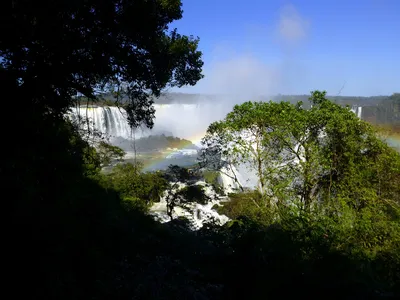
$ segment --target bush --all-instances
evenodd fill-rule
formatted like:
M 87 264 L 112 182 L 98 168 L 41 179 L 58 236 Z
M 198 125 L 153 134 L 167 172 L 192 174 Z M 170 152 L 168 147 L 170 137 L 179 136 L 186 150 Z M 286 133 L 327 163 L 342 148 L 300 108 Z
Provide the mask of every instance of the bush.
M 213 188 L 215 192 L 221 195 L 224 193 L 223 186 L 222 188 L 218 180 L 219 174 L 219 172 L 217 171 L 206 170 L 202 172 L 202 177 L 203 175 L 204 181 L 208 184 L 210 184 Z
M 380 251 L 373 257 L 341 249 L 336 249 L 339 242 L 345 242 L 346 236 L 336 236 L 332 229 L 328 234 L 324 225 L 306 217 L 294 216 L 283 221 L 261 226 L 259 222 L 246 217 L 240 217 L 226 225 L 223 232 L 219 231 L 219 235 L 225 235 L 223 243 L 229 242 L 227 253 L 225 258 L 227 283 L 226 289 L 230 299 L 264 299 L 267 294 L 270 299 L 292 297 L 312 299 L 380 299 L 382 294 L 395 296 L 399 291 L 399 271 L 398 246 L 386 251 Z M 245 285 L 246 289 L 239 288 Z
M 272 220 L 272 216 L 270 211 L 264 204 L 266 203 L 262 201 L 262 195 L 257 191 L 247 191 L 249 192 L 234 193 L 230 194 L 229 197 L 230 201 L 226 202 L 221 206 L 217 208 L 218 213 L 223 214 L 227 216 L 232 219 L 237 219 L 243 217 L 261 225 L 267 225 L 271 224 Z
M 147 211 L 154 202 L 158 202 L 160 198 L 168 186 L 168 182 L 165 180 L 160 172 L 142 172 L 142 166 L 139 164 L 120 164 L 115 167 L 109 175 L 106 175 L 106 184 L 117 191 L 125 202 L 127 202 L 134 207 L 139 208 L 143 211 Z

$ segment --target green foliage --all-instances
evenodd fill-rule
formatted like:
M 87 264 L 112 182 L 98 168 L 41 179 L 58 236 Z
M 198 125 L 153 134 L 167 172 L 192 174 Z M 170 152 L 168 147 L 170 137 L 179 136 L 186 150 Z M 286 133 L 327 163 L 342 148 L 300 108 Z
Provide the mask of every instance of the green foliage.
M 94 147 L 87 145 L 83 150 L 83 157 L 84 175 L 88 177 L 96 176 L 100 173 L 102 164 L 102 160 L 101 157 Z
M 103 166 L 107 166 L 114 160 L 121 161 L 124 156 L 125 156 L 125 152 L 120 148 L 107 143 L 105 141 L 101 141 L 95 146 L 91 146 L 88 142 L 84 141 L 80 135 L 79 136 L 77 132 L 71 135 L 71 145 L 74 147 L 82 147 L 82 162 L 84 169 L 84 175 L 90 177 L 94 177 L 98 176 Z
M 150 206 L 155 202 L 159 202 L 161 196 L 162 196 L 168 185 L 167 181 L 163 178 L 160 172 L 153 173 L 149 172 L 143 173 L 140 164 L 120 164 L 113 168 L 111 174 L 107 175 L 110 184 L 121 196 L 123 200 L 129 202 L 133 207 L 138 208 L 143 211 L 147 211 Z
M 216 184 L 218 179 L 218 172 L 214 171 L 209 171 L 207 170 L 203 172 L 202 175 L 206 183 L 211 184 Z
M 218 180 L 219 174 L 219 172 L 211 170 L 205 170 L 202 172 L 202 176 L 205 182 L 213 187 L 214 191 L 215 191 L 219 194 L 223 194 L 224 193 L 223 188 L 220 184 Z
M 192 203 L 207 204 L 207 203 L 209 199 L 205 193 L 204 188 L 204 186 L 200 185 L 188 185 L 179 190 L 178 193 L 181 200 L 180 202 L 184 204 L 187 203 Z
M 46 144 L 26 144 L 35 156 L 20 156 L 25 160 L 15 167 L 20 180 L 24 180 L 24 189 L 14 189 L 19 207 L 13 211 L 12 235 L 22 238 L 13 242 L 11 250 L 7 255 L 19 266 L 27 268 L 29 294 L 46 298 L 85 299 L 88 294 L 97 299 L 130 299 L 133 295 L 145 299 L 189 299 L 195 297 L 217 299 L 252 299 L 301 297 L 315 299 L 370 298 L 381 299 L 380 293 L 395 297 L 399 295 L 398 216 L 395 205 L 381 205 L 387 201 L 377 201 L 377 208 L 370 206 L 356 209 L 349 205 L 341 205 L 339 213 L 336 206 L 329 210 L 305 212 L 296 207 L 278 207 L 279 218 L 267 208 L 257 209 L 265 203 L 259 192 L 232 195 L 232 201 L 225 204 L 224 212 L 236 219 L 223 227 L 206 226 L 201 232 L 190 233 L 179 220 L 165 225 L 157 224 L 140 212 L 147 211 L 151 192 L 148 188 L 153 185 L 154 196 L 166 180 L 188 182 L 193 188 L 183 188 L 184 196 L 194 201 L 203 199 L 201 189 L 195 183 L 198 179 L 185 169 L 174 167 L 172 173 L 141 173 L 140 165 L 118 166 L 111 175 L 82 176 L 88 166 L 82 157 L 88 144 L 77 135 L 71 124 L 59 124 L 50 131 L 53 120 L 46 122 L 40 128 L 47 128 L 53 139 Z M 388 168 L 389 174 L 397 169 L 390 156 L 396 153 L 389 152 L 382 165 L 393 165 L 394 169 Z M 20 285 L 20 271 L 14 266 L 9 275 Z M 389 189 L 397 187 L 389 181 L 384 183 L 388 200 L 394 195 Z M 48 158 L 49 164 L 39 163 L 38 146 Z M 33 179 L 28 180 L 36 158 L 38 162 Z M 44 152 L 51 144 L 57 156 L 51 156 L 52 151 Z M 36 181 L 39 177 L 43 190 L 38 190 Z
M 149 93 L 158 96 L 163 87 L 193 85 L 201 78 L 201 53 L 197 50 L 198 40 L 168 30 L 168 25 L 182 17 L 181 0 L 95 1 L 17 2 L 2 7 L 0 15 L 13 34 L 3 36 L 0 45 L 0 79 L 15 101 L 6 101 L 4 109 L 15 110 L 15 102 L 21 106 L 13 121 L 19 125 L 5 131 L 5 161 L 1 168 L 6 230 L 3 239 L 6 259 L 11 267 L 3 266 L 14 297 L 42 299 L 215 299 L 236 299 L 297 298 L 378 298 L 380 292 L 399 296 L 399 271 L 398 155 L 374 138 L 368 126 L 355 120 L 353 115 L 327 102 L 323 93 L 313 93 L 315 107 L 308 113 L 289 104 L 246 104 L 236 107 L 230 122 L 215 124 L 215 133 L 227 133 L 222 141 L 237 138 L 234 133 L 267 122 L 274 131 L 265 130 L 255 133 L 259 147 L 252 164 L 261 167 L 262 180 L 276 188 L 270 191 L 266 183 L 256 194 L 233 196 L 231 215 L 238 218 L 225 227 L 208 227 L 195 235 L 178 226 L 158 224 L 142 213 L 165 191 L 180 181 L 189 181 L 180 191 L 180 201 L 207 201 L 203 190 L 185 170 L 173 167 L 170 174 L 142 173 L 139 165 L 118 166 L 108 177 L 100 173 L 102 162 L 110 154 L 121 154 L 120 150 L 105 146 L 105 154 L 97 151 L 82 138 L 74 125 L 65 121 L 63 115 L 76 100 L 73 96 L 83 94 L 88 99 L 97 98 L 94 91 L 111 90 L 118 100 L 125 95 L 130 124 L 153 126 L 154 111 Z M 278 161 L 295 159 L 281 156 L 282 149 L 294 154 L 290 147 L 300 140 L 309 151 L 306 163 L 290 172 L 276 173 L 266 160 L 266 154 Z M 310 187 L 318 187 L 324 204 L 309 210 L 288 206 L 285 201 L 299 195 L 313 203 L 319 202 L 309 196 Z M 315 134 L 322 125 L 329 136 L 322 144 L 315 135 L 304 135 L 306 129 Z M 289 184 L 292 174 L 303 174 L 304 181 L 297 191 Z M 266 206 L 259 211 L 254 208 L 270 202 L 271 195 L 279 200 L 273 211 Z M 247 159 L 251 156 L 237 147 L 233 160 Z M 235 139 L 246 146 L 245 140 Z
M 249 288 L 246 292 L 246 297 L 257 297 L 264 293 L 282 295 L 283 287 L 280 282 L 289 274 L 294 278 L 288 280 L 301 282 L 302 289 L 337 290 L 331 297 L 336 298 L 346 290 L 351 295 L 370 297 L 378 290 L 396 290 L 400 281 L 399 267 L 400 223 L 399 189 L 400 155 L 383 142 L 372 126 L 360 120 L 347 108 L 343 108 L 327 100 L 325 93 L 316 91 L 311 94 L 311 109 L 303 110 L 301 104 L 249 102 L 235 106 L 233 111 L 224 120 L 210 125 L 204 143 L 210 151 L 233 164 L 245 163 L 257 173 L 259 180 L 258 190 L 229 195 L 231 200 L 217 210 L 234 220 L 227 225 L 228 235 L 236 243 L 234 261 L 247 261 L 239 268 L 239 272 L 249 274 L 265 274 L 260 278 L 251 275 L 245 282 Z M 265 283 L 268 279 L 273 282 L 266 290 Z M 238 280 L 232 278 L 232 285 L 239 284 Z M 326 282 L 332 282 L 332 287 L 327 286 Z M 342 280 L 333 279 L 338 275 Z M 316 293 L 317 297 L 326 297 Z
M 325 98 L 325 92 L 312 92 L 310 100 L 312 107 L 309 111 L 302 108 L 301 103 L 294 105 L 287 102 L 276 103 L 272 102 L 248 102 L 235 106 L 233 111 L 222 121 L 211 124 L 203 141 L 207 150 L 216 151 L 230 164 L 245 164 L 254 170 L 259 180 L 258 189 L 268 206 L 282 205 L 300 201 L 302 207 L 307 210 L 323 205 L 336 205 L 343 202 L 360 210 L 368 202 L 388 200 L 381 194 L 385 191 L 392 191 L 390 201 L 397 201 L 397 189 L 395 185 L 384 190 L 383 186 L 388 182 L 398 182 L 400 156 L 377 137 L 376 133 L 370 125 L 360 120 L 347 108 L 340 107 Z M 384 173 L 381 169 L 388 165 L 393 166 Z
M 102 166 L 107 166 L 114 160 L 122 161 L 122 160 L 126 153 L 120 148 L 116 146 L 114 146 L 103 141 L 101 141 L 97 147 L 97 151 L 99 156 L 100 156 L 100 159 Z
M 21 38 L 5 37 L 0 45 L 1 69 L 8 81 L 9 91 L 15 96 L 20 97 L 20 92 L 24 93 L 20 103 L 30 103 L 55 115 L 65 112 L 74 102 L 73 96 L 80 94 L 89 99 L 96 99 L 100 92 L 114 92 L 119 95 L 115 100 L 123 96 L 129 99 L 125 106 L 130 124 L 135 127 L 143 124 L 152 128 L 154 115 L 153 101 L 148 94 L 159 96 L 162 89 L 169 87 L 181 87 L 185 85 L 193 85 L 203 77 L 201 73 L 203 64 L 198 46 L 199 39 L 179 34 L 176 29 L 170 31 L 169 24 L 182 18 L 181 1 L 170 0 L 166 1 L 154 0 L 127 1 L 109 0 L 104 2 L 93 1 L 79 2 L 70 1 L 50 4 L 44 1 L 28 4 L 17 1 L 2 10 L 0 16 L 8 25 L 10 30 Z M 146 26 L 141 22 L 146 15 Z
M 163 253 L 173 253 L 165 238 L 153 221 L 134 210 L 126 211 L 130 203 L 143 204 L 136 199 L 154 199 L 158 188 L 147 188 L 154 178 L 148 174 L 139 178 L 142 186 L 130 189 L 120 184 L 127 201 L 123 201 L 106 178 L 99 173 L 102 162 L 99 153 L 79 136 L 78 129 L 64 119 L 64 115 L 72 105 L 79 101 L 75 96 L 83 95 L 90 100 L 95 100 L 101 91 L 115 91 L 126 96 L 130 101 L 126 103 L 130 124 L 152 126 L 154 113 L 152 96 L 158 96 L 162 89 L 173 86 L 194 85 L 201 77 L 201 52 L 197 50 L 198 39 L 181 35 L 175 30 L 169 30 L 168 25 L 182 17 L 181 1 L 88 1 L 42 1 L 14 1 L 0 11 L 1 19 L 6 22 L 12 35 L 5 35 L 0 44 L 0 82 L 13 97 L 3 105 L 5 111 L 18 111 L 12 119 L 17 125 L 6 131 L 4 138 L 9 145 L 3 155 L 7 158 L 0 171 L 4 186 L 4 201 L 11 205 L 7 208 L 7 233 L 4 238 L 7 259 L 13 267 L 4 270 L 8 275 L 7 285 L 15 296 L 52 299 L 123 298 L 130 294 L 147 300 L 153 291 L 133 287 L 132 282 L 152 282 L 149 278 L 144 279 L 144 270 L 150 270 L 154 266 L 147 268 L 146 260 L 153 261 Z M 178 293 L 170 292 L 172 299 L 180 298 Z M 171 258 L 164 266 L 175 266 Z M 24 270 L 25 278 L 21 279 L 20 270 Z M 163 278 L 167 285 L 174 282 Z M 178 285 L 184 286 L 188 283 L 180 281 Z
M 225 215 L 232 219 L 236 219 L 245 218 L 251 220 L 256 223 L 262 225 L 270 225 L 273 221 L 270 209 L 267 208 L 264 204 L 262 196 L 258 191 L 251 191 L 247 192 L 229 194 L 230 201 L 223 204 L 223 206 L 217 208 L 218 213 Z
M 294 297 L 314 299 L 337 299 L 341 298 L 358 299 L 380 299 L 386 296 L 395 297 L 395 287 L 398 283 L 399 276 L 398 271 L 399 261 L 386 255 L 377 256 L 373 259 L 332 250 L 330 234 L 319 228 L 319 224 L 307 218 L 292 217 L 283 223 L 264 226 L 247 219 L 243 218 L 230 224 L 225 229 L 224 233 L 230 240 L 234 250 L 225 260 L 237 262 L 227 270 L 228 292 L 231 298 L 238 299 L 245 297 L 253 299 L 262 299 L 265 294 L 273 299 Z M 234 287 L 238 285 L 247 286 L 246 290 Z M 392 262 L 391 266 L 387 265 L 388 260 Z M 246 276 L 238 276 L 238 274 L 246 274 Z M 380 264 L 385 262 L 383 269 Z

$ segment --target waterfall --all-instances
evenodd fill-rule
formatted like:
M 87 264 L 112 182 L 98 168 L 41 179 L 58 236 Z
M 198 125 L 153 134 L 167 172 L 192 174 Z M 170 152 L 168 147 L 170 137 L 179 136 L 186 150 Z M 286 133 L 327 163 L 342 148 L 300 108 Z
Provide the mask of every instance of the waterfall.
M 182 104 L 175 103 L 171 104 L 154 104 L 155 112 L 155 127 L 151 130 L 144 129 L 135 131 L 135 136 L 139 138 L 144 136 L 161 134 L 168 132 L 175 136 L 188 139 L 195 143 L 199 141 L 203 136 L 209 124 L 214 121 L 223 118 L 225 114 L 231 109 L 226 103 L 218 103 Z M 92 107 L 81 106 L 72 108 L 69 117 L 73 120 L 78 120 L 82 117 L 85 122 L 87 116 L 89 120 L 89 127 L 109 137 L 114 138 L 121 137 L 128 140 L 132 139 L 132 131 L 128 124 L 125 110 L 117 107 L 102 106 Z M 243 178 L 240 184 L 251 186 L 255 186 L 257 181 L 255 174 L 242 166 L 236 166 L 239 168 L 233 171 L 237 176 Z M 232 170 L 220 169 L 222 172 L 218 179 L 221 185 L 231 191 L 238 188 L 238 184 L 232 179 L 233 176 Z M 362 107 L 354 105 L 351 109 L 360 119 L 362 116 Z M 87 123 L 83 122 L 83 127 L 87 127 Z
M 358 118 L 362 119 L 362 106 L 353 105 L 351 109 L 352 112 L 356 114 Z
M 188 139 L 198 145 L 206 130 L 210 123 L 222 119 L 231 108 L 230 106 L 222 103 L 215 104 L 213 103 L 202 103 L 200 104 L 155 104 L 155 117 L 153 129 L 140 128 L 135 131 L 135 135 L 139 138 L 144 136 L 162 134 L 168 132 L 177 137 Z M 102 106 L 92 107 L 81 106 L 72 108 L 68 116 L 73 120 L 77 120 L 82 117 L 84 121 L 88 117 L 90 124 L 90 129 L 94 129 L 110 137 L 121 137 L 127 139 L 131 138 L 131 130 L 128 124 L 125 110 L 117 107 Z
M 109 137 L 121 137 L 127 139 L 131 139 L 131 129 L 128 124 L 127 119 L 126 111 L 122 108 L 106 106 L 90 107 L 85 107 L 81 106 L 72 108 L 69 116 L 73 121 L 82 122 L 84 128 L 87 129 L 87 120 L 89 123 L 89 129 L 97 131 Z
M 160 134 L 167 131 L 178 137 L 188 139 L 195 143 L 199 141 L 202 136 L 211 122 L 222 119 L 231 109 L 228 105 L 221 103 L 215 104 L 203 103 L 201 104 L 155 104 L 154 107 L 156 111 L 155 116 L 155 126 L 151 131 L 146 129 L 138 130 L 137 133 L 143 136 L 154 134 Z M 132 138 L 131 129 L 128 124 L 126 111 L 124 109 L 112 106 L 103 106 L 91 107 L 81 106 L 72 108 L 69 117 L 73 120 L 83 119 L 84 122 L 88 116 L 89 122 L 89 127 L 109 137 L 121 137 L 127 139 Z M 361 120 L 362 117 L 362 106 L 353 105 L 351 109 Z
M 233 108 L 225 103 L 202 103 L 200 104 L 155 104 L 155 127 L 151 130 L 139 130 L 135 132 L 136 137 L 144 136 L 152 134 L 161 134 L 167 130 L 175 136 L 188 139 L 195 143 L 202 138 L 209 124 L 214 121 L 224 118 L 227 113 Z M 87 128 L 86 118 L 89 118 L 89 128 L 97 131 L 109 137 L 114 138 L 120 137 L 129 140 L 132 138 L 132 131 L 128 124 L 126 111 L 122 108 L 105 106 L 89 107 L 84 106 L 72 108 L 68 117 L 75 121 L 83 120 L 82 127 Z M 250 170 L 244 165 L 240 165 L 236 167 L 225 167 L 221 168 L 218 178 L 218 182 L 222 186 L 226 193 L 234 192 L 240 189 L 240 186 L 253 188 L 257 186 L 258 179 L 254 171 Z M 229 219 L 225 216 L 220 216 L 212 207 L 220 202 L 221 198 L 218 200 L 213 200 L 204 206 L 193 202 L 189 211 L 176 207 L 175 212 L 176 216 L 181 216 L 185 215 L 191 222 L 195 228 L 200 228 L 205 220 L 212 219 L 216 219 L 221 225 Z M 166 213 L 166 203 L 164 198 L 159 203 L 155 203 L 151 209 L 151 214 L 155 215 L 157 219 L 168 221 L 169 219 Z M 354 106 L 350 109 L 356 114 L 358 118 L 362 118 L 362 107 L 358 106 Z M 215 195 L 209 188 L 205 186 L 206 193 L 214 199 Z M 204 181 L 198 183 L 205 185 Z M 234 181 L 236 176 L 238 182 Z
M 206 221 L 212 220 L 218 224 L 221 225 L 225 224 L 230 219 L 227 216 L 218 214 L 219 213 L 212 208 L 216 205 L 221 205 L 220 202 L 228 199 L 225 197 L 221 197 L 209 186 L 203 181 L 199 181 L 194 184 L 203 186 L 204 191 L 207 196 L 211 199 L 207 204 L 191 203 L 186 205 L 186 210 L 179 206 L 174 207 L 172 214 L 174 218 L 181 217 L 186 217 L 189 222 L 190 222 L 192 229 L 197 230 L 201 228 Z M 163 223 L 171 220 L 167 214 L 167 208 L 166 195 L 164 195 L 158 203 L 154 203 L 150 209 L 150 214 L 157 220 Z M 183 188 L 187 185 L 184 183 L 178 183 L 177 191 L 178 190 Z

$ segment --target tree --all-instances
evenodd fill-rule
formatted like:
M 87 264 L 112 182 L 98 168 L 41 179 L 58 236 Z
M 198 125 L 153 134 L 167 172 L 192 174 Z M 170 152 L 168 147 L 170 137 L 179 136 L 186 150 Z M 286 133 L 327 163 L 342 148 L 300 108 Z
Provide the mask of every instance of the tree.
M 0 43 L 1 75 L 7 82 L 8 87 L 24 106 L 29 104 L 55 115 L 64 113 L 73 102 L 77 94 L 95 100 L 100 92 L 107 90 L 117 91 L 128 96 L 130 100 L 126 107 L 130 124 L 135 127 L 143 123 L 151 128 L 154 111 L 149 94 L 159 96 L 162 89 L 176 86 L 193 85 L 202 78 L 201 71 L 202 66 L 201 53 L 197 48 L 199 40 L 195 38 L 181 35 L 174 29 L 170 30 L 169 24 L 182 17 L 181 1 L 169 0 L 149 0 L 66 1 L 51 2 L 45 1 L 23 1 L 15 0 L 2 8 L 0 15 L 11 35 L 3 35 Z
M 153 172 L 143 172 L 143 166 L 139 163 L 134 164 L 120 164 L 113 168 L 112 172 L 106 177 L 109 181 L 114 189 L 118 191 L 123 200 L 128 201 L 131 205 L 144 211 L 148 210 L 153 203 L 158 202 L 168 187 L 168 183 L 159 172 L 151 173 Z
M 219 156 L 230 165 L 244 164 L 252 171 L 257 174 L 258 182 L 258 189 L 262 195 L 272 200 L 281 199 L 281 192 L 288 186 L 291 181 L 289 177 L 290 169 L 299 157 L 294 137 L 300 140 L 301 136 L 289 135 L 290 128 L 298 130 L 302 130 L 302 127 L 286 126 L 291 125 L 288 121 L 302 110 L 299 105 L 294 106 L 287 102 L 276 103 L 272 102 L 247 102 L 241 105 L 236 105 L 231 113 L 222 121 L 211 124 L 203 141 L 205 152 L 210 154 L 209 156 Z M 265 201 L 266 206 L 272 203 Z M 277 184 L 271 185 L 272 181 Z
M 10 207 L 7 211 L 9 231 L 9 239 L 4 242 L 9 246 L 7 258 L 17 263 L 8 273 L 12 278 L 17 269 L 24 268 L 33 272 L 26 275 L 32 279 L 27 288 L 35 297 L 39 297 L 41 287 L 46 286 L 45 293 L 54 286 L 54 294 L 41 297 L 53 298 L 64 293 L 59 289 L 79 280 L 62 264 L 71 265 L 81 259 L 90 258 L 91 250 L 100 247 L 99 233 L 112 244 L 112 239 L 105 232 L 123 219 L 118 197 L 99 188 L 91 178 L 99 169 L 98 160 L 91 161 L 93 149 L 77 135 L 77 129 L 65 120 L 65 114 L 72 105 L 79 104 L 79 95 L 96 102 L 103 91 L 113 91 L 118 98 L 124 96 L 129 98 L 126 108 L 130 124 L 134 127 L 143 124 L 149 127 L 153 125 L 154 110 L 151 96 L 156 97 L 165 88 L 193 85 L 201 78 L 202 61 L 197 38 L 182 35 L 168 25 L 182 17 L 181 1 L 169 0 L 44 1 L 12 0 L 3 6 L 0 15 L 3 24 L 0 45 L 0 85 L 11 97 L 3 103 L 3 111 L 14 112 L 12 118 L 2 118 L 8 125 L 3 138 L 9 145 L 3 154 L 7 159 L 0 171 L 4 187 L 3 193 Z M 144 191 L 153 198 L 159 190 Z M 142 178 L 146 185 L 152 179 Z M 136 192 L 143 195 L 142 188 Z
M 372 202 L 379 198 L 383 202 L 382 191 L 384 182 L 397 182 L 400 171 L 398 167 L 400 162 L 399 155 L 378 138 L 371 126 L 358 118 L 351 112 L 349 107 L 342 107 L 327 100 L 325 92 L 314 91 L 311 95 L 310 100 L 312 108 L 308 110 L 302 109 L 302 102 L 295 105 L 285 102 L 248 102 L 235 106 L 233 110 L 224 120 L 211 124 L 203 141 L 204 151 L 212 153 L 234 165 L 245 164 L 258 176 L 258 189 L 264 200 L 265 206 L 283 205 L 300 202 L 302 208 L 308 211 L 319 204 L 344 203 L 358 209 L 365 207 L 365 202 Z M 387 172 L 382 172 L 382 168 L 388 164 L 394 166 Z M 391 193 L 399 188 L 390 187 Z M 391 200 L 395 200 L 392 193 Z
M 197 48 L 199 39 L 178 34 L 177 29 L 170 29 L 169 24 L 182 17 L 181 1 L 169 0 L 152 0 L 64 1 L 51 3 L 47 1 L 25 1 L 15 0 L 4 6 L 0 13 L 1 18 L 11 34 L 4 34 L 0 42 L 0 81 L 13 97 L 11 101 L 6 101 L 4 109 L 14 109 L 17 101 L 19 110 L 13 121 L 19 126 L 13 126 L 5 134 L 4 138 L 12 145 L 6 154 L 10 163 L 0 171 L 5 175 L 22 179 L 8 185 L 12 190 L 29 192 L 38 191 L 37 197 L 41 198 L 40 191 L 49 190 L 57 184 L 53 183 L 42 189 L 38 187 L 38 183 L 45 184 L 51 178 L 59 178 L 63 175 L 50 175 L 63 171 L 66 165 L 59 166 L 62 155 L 83 153 L 82 149 L 71 150 L 60 146 L 70 139 L 69 132 L 59 129 L 65 126 L 64 115 L 70 107 L 78 102 L 79 94 L 95 101 L 102 91 L 113 90 L 127 95 L 130 100 L 126 107 L 130 124 L 135 127 L 143 124 L 152 128 L 154 113 L 151 96 L 158 96 L 162 89 L 175 86 L 194 85 L 201 77 L 202 66 L 201 53 Z M 34 199 L 30 196 L 20 195 L 24 199 Z M 64 184 L 68 186 L 67 180 L 63 179 Z M 83 163 L 82 154 L 79 163 Z M 32 183 L 32 188 L 27 187 Z
M 102 166 L 109 166 L 113 159 L 120 161 L 122 160 L 126 153 L 120 148 L 107 143 L 105 141 L 101 141 L 97 147 L 97 151 L 100 157 L 101 162 Z

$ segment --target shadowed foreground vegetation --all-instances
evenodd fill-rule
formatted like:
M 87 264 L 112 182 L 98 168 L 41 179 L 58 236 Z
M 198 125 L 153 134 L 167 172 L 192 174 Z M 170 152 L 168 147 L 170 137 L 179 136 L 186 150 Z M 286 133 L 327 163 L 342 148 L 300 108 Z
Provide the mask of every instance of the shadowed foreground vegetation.
M 105 175 L 99 172 L 103 157 L 78 136 L 73 125 L 63 121 L 53 127 L 43 118 L 35 123 L 40 130 L 40 153 L 34 144 L 23 149 L 46 156 L 46 163 L 31 156 L 18 156 L 19 168 L 9 170 L 15 187 L 20 179 L 22 183 L 14 191 L 13 214 L 8 224 L 12 228 L 7 256 L 13 263 L 8 271 L 8 279 L 14 283 L 14 294 L 23 294 L 32 298 L 85 299 L 132 299 L 263 299 L 267 297 L 274 299 L 292 296 L 316 299 L 394 299 L 399 292 L 399 217 L 395 210 L 380 214 L 371 206 L 355 214 L 352 209 L 342 211 L 340 217 L 282 207 L 277 211 L 261 205 L 265 199 L 257 191 L 231 194 L 231 201 L 219 210 L 235 220 L 221 227 L 207 223 L 199 232 L 190 232 L 184 220 L 175 220 L 166 224 L 158 224 L 145 214 L 150 206 L 167 188 L 165 178 L 158 173 L 141 173 L 139 165 L 119 165 L 111 174 Z M 211 171 L 205 175 L 208 182 L 215 183 L 215 175 Z M 19 289 L 22 280 L 25 289 Z

